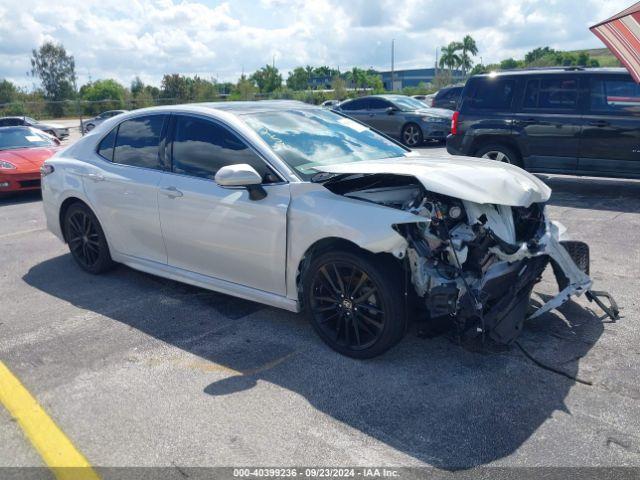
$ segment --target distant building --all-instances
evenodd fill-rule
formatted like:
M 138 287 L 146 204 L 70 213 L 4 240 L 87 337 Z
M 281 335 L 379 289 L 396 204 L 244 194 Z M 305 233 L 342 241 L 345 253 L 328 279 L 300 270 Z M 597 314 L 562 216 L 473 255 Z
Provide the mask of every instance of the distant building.
M 391 71 L 384 71 L 380 72 L 385 90 L 400 90 L 406 87 L 416 87 L 421 83 L 432 83 L 436 75 L 436 68 L 424 68 L 420 69 L 394 70 L 394 84 L 392 87 Z M 462 82 L 463 76 L 462 71 L 458 70 L 453 70 L 452 72 L 454 81 L 458 80 Z

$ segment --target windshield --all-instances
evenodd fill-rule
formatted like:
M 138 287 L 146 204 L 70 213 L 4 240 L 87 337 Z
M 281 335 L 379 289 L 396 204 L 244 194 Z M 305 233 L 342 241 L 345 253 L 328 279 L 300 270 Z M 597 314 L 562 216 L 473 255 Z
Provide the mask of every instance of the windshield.
M 405 111 L 412 111 L 418 109 L 424 109 L 426 105 L 420 101 L 414 98 L 408 97 L 395 97 L 389 100 L 394 104 L 402 110 Z
M 0 150 L 49 146 L 53 146 L 56 145 L 54 141 L 43 134 L 29 128 L 18 127 L 14 128 L 9 127 L 7 128 L 0 129 Z
M 317 173 L 314 167 L 341 163 L 345 163 L 405 156 L 407 151 L 403 148 L 359 123 L 329 111 L 317 109 L 303 109 L 299 110 L 276 111 L 246 114 L 242 119 L 260 135 L 279 157 L 306 179 Z
M 24 117 L 24 120 L 28 122 L 29 123 L 34 124 L 38 123 L 37 120 L 36 120 L 31 117 Z

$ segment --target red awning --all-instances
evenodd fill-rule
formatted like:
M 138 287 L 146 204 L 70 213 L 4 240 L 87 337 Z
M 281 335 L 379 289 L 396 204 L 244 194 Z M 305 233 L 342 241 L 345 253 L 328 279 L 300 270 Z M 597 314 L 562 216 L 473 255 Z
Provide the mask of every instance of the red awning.
M 640 83 L 640 1 L 620 13 L 596 25 L 589 27 L 591 31 L 602 40 L 609 49 L 626 67 L 637 82 Z

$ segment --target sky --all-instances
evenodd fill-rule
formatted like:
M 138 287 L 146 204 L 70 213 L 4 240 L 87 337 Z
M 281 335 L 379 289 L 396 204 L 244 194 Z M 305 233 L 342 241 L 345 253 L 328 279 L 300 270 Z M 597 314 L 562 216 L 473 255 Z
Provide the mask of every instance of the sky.
M 25 87 L 34 86 L 34 79 L 29 77 L 31 50 L 48 40 L 60 41 L 75 58 L 79 86 L 90 79 L 113 78 L 128 86 L 137 75 L 146 83 L 159 85 L 163 73 L 179 73 L 234 82 L 242 72 L 249 73 L 273 61 L 284 74 L 298 65 L 327 65 L 345 71 L 354 66 L 390 70 L 390 43 L 395 38 L 396 69 L 432 67 L 439 47 L 470 33 L 476 40 L 480 51 L 475 62 L 494 63 L 509 57 L 522 58 L 525 52 L 541 45 L 566 50 L 604 47 L 587 27 L 628 7 L 634 0 L 280 0 L 232 0 L 226 1 L 158 0 L 0 0 L 0 76 Z

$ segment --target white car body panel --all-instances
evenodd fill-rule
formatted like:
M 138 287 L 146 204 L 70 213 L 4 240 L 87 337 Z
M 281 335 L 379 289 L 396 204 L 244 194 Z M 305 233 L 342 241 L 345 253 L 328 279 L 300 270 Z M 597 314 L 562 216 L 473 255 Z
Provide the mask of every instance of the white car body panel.
M 538 178 L 519 168 L 509 164 L 477 158 L 455 157 L 444 155 L 440 158 L 415 156 L 408 158 L 346 163 L 315 168 L 319 171 L 340 174 L 393 174 L 414 176 L 430 191 L 480 204 L 492 204 L 527 207 L 536 202 L 545 202 L 550 198 L 551 190 Z
M 210 180 L 167 173 L 163 173 L 158 198 L 162 235 L 166 246 L 169 266 L 175 267 L 279 295 L 285 296 L 286 232 L 289 197 L 289 184 L 264 185 L 268 195 L 260 201 L 250 201 L 248 191 L 244 188 L 223 187 Z

